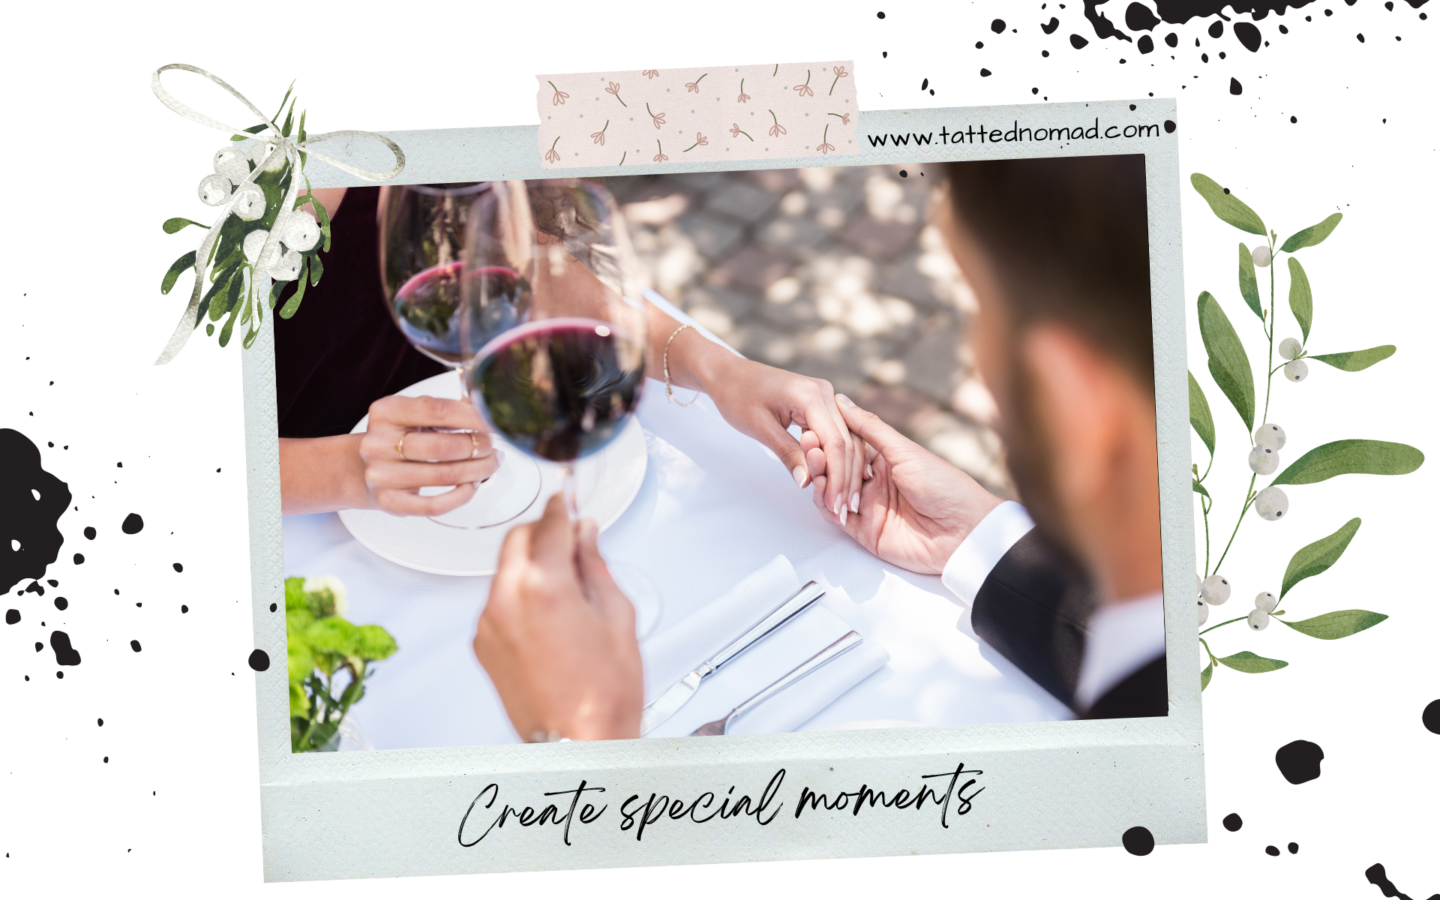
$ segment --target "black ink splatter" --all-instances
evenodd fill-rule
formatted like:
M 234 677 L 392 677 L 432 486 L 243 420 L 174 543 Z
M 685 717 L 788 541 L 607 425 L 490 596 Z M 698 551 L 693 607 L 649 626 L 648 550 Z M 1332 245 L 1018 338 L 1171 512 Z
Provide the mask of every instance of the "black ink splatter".
M 188 613 L 189 609 L 187 605 L 182 604 L 181 609 L 182 614 Z
M 53 631 L 50 638 L 50 645 L 55 654 L 57 665 L 64 666 L 75 666 L 80 664 L 81 656 L 71 645 L 69 635 L 62 631 Z
M 139 533 L 145 525 L 142 518 L 139 514 L 131 512 L 124 520 L 121 527 L 123 532 L 128 535 Z
M 1280 853 L 1279 849 L 1272 845 L 1268 845 L 1265 849 L 1266 854 L 1273 857 L 1278 857 Z
M 1133 31 L 1148 31 L 1153 29 L 1160 21 L 1149 8 L 1137 2 L 1132 2 L 1126 10 L 1125 19 L 1126 26 Z
M 60 597 L 56 597 L 53 602 L 57 610 L 63 611 L 68 608 L 68 599 L 62 596 Z
M 248 662 L 252 669 L 258 672 L 266 671 L 270 665 L 270 660 L 268 655 L 264 650 L 256 649 L 249 655 Z
M 1222 821 L 1222 825 L 1227 831 L 1234 832 L 1238 832 L 1243 825 L 1243 821 L 1239 815 L 1235 813 L 1229 813 Z
M 183 565 L 177 562 L 173 564 L 173 569 L 178 573 L 183 572 Z
M 72 558 L 73 564 L 78 565 L 82 564 L 86 561 L 84 555 L 80 553 L 76 553 Z
M 1169 47 L 1174 48 L 1178 46 L 1178 35 L 1172 32 L 1172 33 L 1166 35 L 1165 42 Z
M 1399 898 L 1399 900 L 1412 900 L 1409 896 L 1400 891 L 1386 876 L 1385 870 L 1382 864 L 1377 863 L 1365 870 L 1366 879 L 1371 883 L 1379 887 L 1383 895 L 1388 898 Z M 1435 900 L 1440 894 L 1434 894 L 1429 900 Z
M 990 26 L 992 32 L 998 35 L 1003 33 L 1006 27 L 1006 23 L 1001 19 L 998 18 L 993 20 Z
M 1142 35 L 1137 42 L 1137 47 L 1142 54 L 1148 54 L 1154 51 L 1154 44 L 1150 35 Z
M 1146 828 L 1142 826 L 1135 826 L 1125 831 L 1122 837 L 1122 844 L 1129 853 L 1139 856 L 1146 856 L 1154 850 L 1155 842 L 1152 833 Z
M 84 530 L 84 537 L 88 540 L 93 540 L 97 537 L 97 532 L 95 528 L 88 525 Z
M 103 727 L 104 723 L 103 718 L 97 718 L 97 727 Z
M 1097 36 L 1102 39 L 1112 37 L 1128 42 L 1132 40 L 1126 33 L 1117 28 L 1104 14 L 1100 12 L 1095 8 L 1108 0 L 1086 0 L 1084 13 L 1086 18 L 1091 24 Z
M 1208 33 L 1211 38 L 1218 39 L 1224 34 L 1224 25 L 1222 21 L 1215 21 L 1208 27 Z
M 277 611 L 277 603 L 271 603 L 269 607 L 269 611 L 273 613 Z
M 908 177 L 908 171 L 901 169 L 898 174 L 903 178 Z
M 43 596 L 45 592 L 43 587 L 37 581 L 30 584 L 21 592 L 22 594 L 34 593 L 40 596 Z
M 922 80 L 921 90 L 924 91 L 928 88 L 928 77 Z
M 979 73 L 981 77 L 987 77 L 991 76 L 992 72 L 987 68 L 982 68 Z
M 1176 123 L 1171 120 L 1166 120 L 1164 123 L 1164 128 L 1167 133 L 1174 133 L 1177 127 Z
M 1287 844 L 1287 849 L 1289 853 L 1293 854 L 1297 854 L 1299 849 L 1298 843 L 1292 841 Z
M 886 14 L 882 11 L 877 13 L 877 18 L 883 20 L 886 16 Z
M 1305 740 L 1297 740 L 1283 746 L 1276 752 L 1275 761 L 1282 774 L 1289 783 L 1297 785 L 1317 779 L 1321 774 L 1320 764 L 1324 757 L 1324 752 L 1318 744 Z
M 1241 95 L 1243 90 L 1240 82 L 1236 78 L 1232 77 L 1230 80 L 1229 92 L 1233 95 Z
M 137 640 L 131 640 L 130 644 L 132 651 L 137 653 L 141 652 L 142 648 L 140 642 Z
M 1440 734 L 1440 698 L 1429 703 L 1422 712 L 1422 723 L 1427 730 L 1436 734 Z
M 1251 52 L 1258 52 L 1262 42 L 1262 35 L 1258 28 L 1249 22 L 1236 22 L 1232 28 L 1233 32 L 1242 45 Z
M 1069 38 L 1072 47 L 1078 50 L 1083 48 L 1088 45 L 1088 40 L 1077 34 L 1072 33 Z
M 16 609 L 8 609 L 5 615 L 5 620 L 7 625 L 13 625 L 18 624 L 21 620 L 21 613 Z
M 1052 17 L 1049 22 L 1041 24 L 1041 28 L 1044 34 L 1048 35 L 1053 33 L 1060 25 L 1058 18 Z
M 0 540 L 0 593 L 4 593 L 25 578 L 41 579 L 49 565 L 56 560 L 64 539 L 57 526 L 71 499 L 68 485 L 43 468 L 39 449 L 23 433 L 8 428 L 0 430 L 0 517 L 0 533 L 6 536 Z

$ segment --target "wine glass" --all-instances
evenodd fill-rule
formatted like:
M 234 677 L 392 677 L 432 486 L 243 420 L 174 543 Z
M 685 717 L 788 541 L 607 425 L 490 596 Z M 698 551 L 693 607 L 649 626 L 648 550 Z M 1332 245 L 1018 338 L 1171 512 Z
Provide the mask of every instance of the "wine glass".
M 466 370 L 471 400 L 492 427 L 522 451 L 561 466 L 564 502 L 572 520 L 580 515 L 574 463 L 600 450 L 621 433 L 640 400 L 645 381 L 646 309 L 635 281 L 637 266 L 625 225 L 613 198 L 598 184 L 580 179 L 497 183 L 474 203 L 466 259 L 466 298 L 461 336 L 472 356 Z M 637 610 L 637 628 L 643 636 L 659 618 L 659 596 L 646 578 L 622 563 L 609 568 Z
M 487 193 L 491 185 L 483 183 L 452 185 L 386 185 L 381 188 L 378 211 L 380 265 L 388 312 L 405 338 L 421 353 L 458 371 L 463 386 L 467 350 L 461 336 L 463 272 L 467 220 L 476 198 Z M 518 453 L 507 453 L 503 465 L 478 487 L 472 499 L 458 509 L 430 518 L 439 524 L 461 528 L 485 528 L 512 521 L 530 508 L 539 494 L 542 475 L 533 461 Z M 445 488 L 421 488 L 421 495 L 444 494 Z

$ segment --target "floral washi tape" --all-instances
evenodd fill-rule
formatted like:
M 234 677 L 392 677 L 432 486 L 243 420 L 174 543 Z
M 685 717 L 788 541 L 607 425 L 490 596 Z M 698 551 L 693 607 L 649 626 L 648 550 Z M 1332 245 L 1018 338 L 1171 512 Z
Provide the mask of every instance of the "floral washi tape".
M 856 137 L 858 110 L 852 61 L 833 63 L 791 63 L 537 76 L 540 120 L 538 148 L 544 168 L 575 168 L 858 154 L 860 147 Z

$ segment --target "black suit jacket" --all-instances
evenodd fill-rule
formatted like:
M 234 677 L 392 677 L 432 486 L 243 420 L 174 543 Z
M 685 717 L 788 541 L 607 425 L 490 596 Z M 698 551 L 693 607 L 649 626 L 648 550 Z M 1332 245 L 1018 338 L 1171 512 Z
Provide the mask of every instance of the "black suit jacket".
M 1122 718 L 1166 715 L 1169 708 L 1164 654 L 1127 677 L 1095 701 L 1089 709 L 1076 709 L 1074 694 L 1089 633 L 1085 625 L 1098 607 L 1099 599 L 1084 571 L 1037 529 L 1032 529 L 1007 552 L 983 582 L 970 612 L 973 631 L 1054 696 L 1086 718 Z

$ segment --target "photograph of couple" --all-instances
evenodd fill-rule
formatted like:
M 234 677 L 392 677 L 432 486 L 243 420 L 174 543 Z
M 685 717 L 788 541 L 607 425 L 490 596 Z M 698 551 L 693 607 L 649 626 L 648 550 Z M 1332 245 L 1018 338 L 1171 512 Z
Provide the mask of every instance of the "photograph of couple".
M 331 232 L 323 273 L 293 317 L 274 321 L 293 750 L 352 750 L 1162 716 L 1168 713 L 1145 156 L 1118 155 L 489 183 L 313 190 Z

